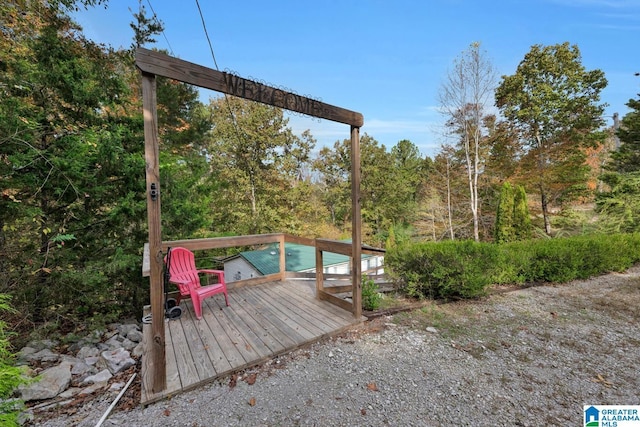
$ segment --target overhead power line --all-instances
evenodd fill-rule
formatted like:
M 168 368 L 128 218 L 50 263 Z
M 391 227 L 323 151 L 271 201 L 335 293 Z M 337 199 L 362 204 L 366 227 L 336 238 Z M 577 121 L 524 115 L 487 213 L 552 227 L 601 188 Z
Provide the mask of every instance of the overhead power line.
M 211 40 L 209 36 L 204 16 L 201 9 L 200 5 L 199 0 L 195 0 L 200 16 L 203 28 L 210 50 L 211 55 L 215 66 L 219 72 L 219 67 L 215 56 Z M 244 136 L 243 138 L 244 133 L 240 131 L 239 125 L 234 114 L 228 97 L 226 93 L 223 93 L 224 96 L 237 138 L 239 143 L 245 142 Z
M 207 39 L 210 50 L 211 55 L 213 59 L 216 69 L 216 70 L 220 71 L 217 63 L 212 45 L 207 29 L 204 17 L 198 0 L 196 0 L 196 4 L 199 12 L 203 27 L 206 38 Z
M 169 48 L 169 50 L 172 56 L 175 56 L 173 50 L 164 30 L 163 28 L 162 33 L 162 34 Z M 147 0 L 150 9 L 153 14 L 153 18 L 158 22 L 160 22 L 160 21 L 152 5 L 150 0 Z

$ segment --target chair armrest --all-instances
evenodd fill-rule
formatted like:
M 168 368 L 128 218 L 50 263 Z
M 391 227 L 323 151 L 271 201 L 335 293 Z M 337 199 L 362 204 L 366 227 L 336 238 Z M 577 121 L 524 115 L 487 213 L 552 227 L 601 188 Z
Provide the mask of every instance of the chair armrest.
M 181 284 L 187 284 L 191 283 L 192 280 L 190 278 L 183 276 L 171 276 L 169 280 L 170 283 Z
M 224 274 L 224 271 L 220 270 L 202 269 L 203 270 L 198 270 L 198 273 L 215 274 Z
M 226 287 L 224 275 L 224 271 L 220 270 L 206 269 L 201 269 L 203 270 L 198 270 L 198 273 L 201 273 L 213 275 L 217 276 L 218 282 Z

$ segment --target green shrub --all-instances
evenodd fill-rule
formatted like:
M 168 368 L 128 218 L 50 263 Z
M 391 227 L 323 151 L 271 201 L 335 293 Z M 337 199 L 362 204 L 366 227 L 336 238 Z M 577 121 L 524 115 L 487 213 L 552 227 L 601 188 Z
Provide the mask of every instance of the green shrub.
M 18 416 L 24 407 L 22 400 L 13 400 L 9 399 L 16 387 L 21 384 L 28 382 L 27 378 L 24 374 L 24 370 L 13 365 L 14 357 L 10 350 L 10 346 L 5 322 L 0 320 L 0 425 L 5 426 L 18 426 Z M 10 297 L 5 294 L 0 294 L 0 311 L 12 311 L 8 302 Z
M 371 279 L 363 277 L 362 282 L 362 304 L 364 309 L 370 311 L 378 309 L 380 307 L 381 299 L 381 294 L 380 296 L 378 285 Z
M 587 235 L 564 238 L 519 241 L 502 244 L 480 243 L 468 241 L 456 241 L 421 243 L 394 248 L 387 251 L 385 262 L 389 275 L 406 294 L 413 297 L 437 299 L 472 298 L 484 295 L 487 287 L 492 284 L 518 284 L 548 282 L 561 283 L 576 279 L 582 279 L 614 271 L 623 271 L 640 261 L 640 233 L 609 235 Z
M 496 259 L 500 256 L 497 246 L 470 241 L 460 242 L 423 243 L 404 247 L 387 252 L 385 263 L 389 266 L 391 275 L 401 286 L 409 296 L 437 299 L 442 298 L 473 298 L 484 295 L 486 286 L 492 283 L 495 273 Z

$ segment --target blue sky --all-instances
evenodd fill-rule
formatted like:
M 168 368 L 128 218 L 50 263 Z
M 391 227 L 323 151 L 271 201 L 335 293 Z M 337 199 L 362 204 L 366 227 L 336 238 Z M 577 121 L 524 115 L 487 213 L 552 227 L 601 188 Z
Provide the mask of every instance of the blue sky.
M 585 68 L 603 70 L 610 84 L 602 93 L 602 101 L 608 103 L 607 117 L 618 111 L 622 117 L 627 111 L 625 103 L 640 92 L 640 78 L 633 75 L 640 70 L 640 0 L 399 0 L 233 1 L 199 0 L 219 68 L 256 80 L 362 113 L 366 122 L 360 132 L 367 133 L 389 149 L 404 138 L 416 144 L 424 155 L 433 156 L 445 140 L 442 130 L 443 117 L 438 113 L 438 90 L 455 59 L 474 42 L 480 42 L 499 75 L 511 75 L 533 44 L 550 45 L 567 41 L 579 46 Z M 170 50 L 174 56 L 215 69 L 195 0 L 142 0 L 149 14 L 152 8 L 165 25 L 165 32 L 152 47 Z M 100 7 L 74 15 L 89 39 L 117 47 L 128 47 L 132 42 L 131 10 L 138 11 L 138 0 L 110 0 L 107 9 Z M 349 126 L 291 115 L 290 125 L 297 134 L 309 128 L 321 147 L 349 137 Z M 214 92 L 204 92 L 203 102 L 220 95 Z

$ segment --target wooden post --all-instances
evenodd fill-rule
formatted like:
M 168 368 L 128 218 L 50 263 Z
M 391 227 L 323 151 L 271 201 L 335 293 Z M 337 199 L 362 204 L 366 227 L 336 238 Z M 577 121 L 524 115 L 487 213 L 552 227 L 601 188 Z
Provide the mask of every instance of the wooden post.
M 317 240 L 315 245 L 316 263 L 316 298 L 321 300 L 321 292 L 324 292 L 324 283 L 323 260 L 323 254 L 322 250 L 318 247 Z
M 165 342 L 164 307 L 163 278 L 163 262 L 161 228 L 160 178 L 159 173 L 159 147 L 157 123 L 156 80 L 155 75 L 142 72 L 142 81 L 143 111 L 144 123 L 146 176 L 148 227 L 149 232 L 150 272 L 150 299 L 152 319 L 152 341 L 149 349 L 151 353 L 151 365 L 148 370 L 152 376 L 152 392 L 157 393 L 166 389 L 166 365 Z
M 361 272 L 361 252 L 362 248 L 361 225 L 360 186 L 360 152 L 359 127 L 351 125 L 351 175 L 352 219 L 352 288 L 353 313 L 354 317 L 359 318 L 362 316 L 362 295 Z
M 286 255 L 285 238 L 284 234 L 281 234 L 278 239 L 279 243 L 279 269 L 281 277 L 280 280 L 284 282 L 286 279 Z

